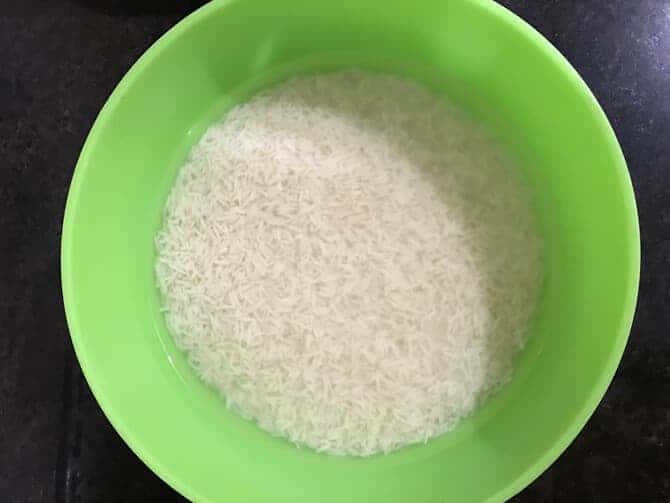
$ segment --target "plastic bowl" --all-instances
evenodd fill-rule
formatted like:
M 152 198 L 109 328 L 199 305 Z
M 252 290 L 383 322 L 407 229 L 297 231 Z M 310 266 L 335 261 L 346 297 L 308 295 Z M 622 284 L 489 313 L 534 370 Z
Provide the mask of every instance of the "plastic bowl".
M 197 501 L 290 502 L 436 502 L 501 501 L 521 490 L 553 462 L 583 426 L 605 392 L 624 348 L 634 312 L 639 272 L 639 233 L 633 192 L 623 156 L 606 117 L 580 77 L 547 41 L 513 14 L 490 1 L 394 0 L 285 1 L 273 2 L 242 0 L 209 3 L 170 30 L 137 62 L 104 106 L 83 148 L 70 189 L 62 236 L 62 279 L 67 318 L 76 352 L 89 384 L 106 415 L 125 441 L 156 473 L 184 495 Z M 512 381 L 491 401 L 453 431 L 427 443 L 367 459 L 324 456 L 273 437 L 226 409 L 224 401 L 199 381 L 166 332 L 153 275 L 154 235 L 160 224 L 163 206 L 178 166 L 206 126 L 224 110 L 266 84 L 297 73 L 354 66 L 409 75 L 442 92 L 488 126 L 510 146 L 535 191 L 537 211 L 545 241 L 546 278 L 530 341 L 520 359 Z

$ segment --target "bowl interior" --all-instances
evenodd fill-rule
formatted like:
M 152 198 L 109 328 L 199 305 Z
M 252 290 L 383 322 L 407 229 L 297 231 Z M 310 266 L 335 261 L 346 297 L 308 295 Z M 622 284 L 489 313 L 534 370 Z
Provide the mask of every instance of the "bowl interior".
M 64 298 L 73 341 L 88 382 L 109 419 L 134 451 L 167 482 L 196 501 L 418 501 L 487 501 L 511 497 L 547 467 L 577 434 L 602 396 L 623 351 L 632 318 L 638 282 L 639 240 L 633 195 L 624 160 L 607 120 L 583 82 L 553 48 L 522 21 L 492 2 L 424 0 L 418 2 L 369 0 L 256 2 L 254 0 L 210 3 L 173 29 L 137 63 L 104 107 L 83 149 L 69 195 L 63 232 L 62 265 Z M 267 84 L 301 72 L 353 67 L 396 72 L 416 78 L 445 95 L 490 128 L 516 156 L 534 192 L 536 208 L 545 242 L 545 283 L 529 343 L 508 386 L 455 430 L 426 444 L 363 460 L 321 455 L 274 438 L 226 409 L 224 401 L 200 382 L 166 332 L 153 273 L 153 237 L 160 224 L 163 206 L 179 165 L 207 126 L 228 108 Z

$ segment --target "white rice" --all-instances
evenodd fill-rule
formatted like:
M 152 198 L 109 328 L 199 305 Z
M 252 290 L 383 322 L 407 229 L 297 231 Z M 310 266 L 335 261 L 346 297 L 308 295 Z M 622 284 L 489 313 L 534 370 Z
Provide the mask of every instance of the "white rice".
M 208 130 L 182 167 L 166 205 L 163 226 L 157 236 L 156 271 L 170 333 L 204 380 L 223 394 L 231 407 L 269 432 L 325 453 L 365 456 L 429 439 L 448 431 L 510 377 L 513 361 L 525 342 L 540 283 L 540 246 L 524 185 L 487 137 L 424 88 L 396 76 L 349 72 L 296 78 L 266 91 L 236 107 Z

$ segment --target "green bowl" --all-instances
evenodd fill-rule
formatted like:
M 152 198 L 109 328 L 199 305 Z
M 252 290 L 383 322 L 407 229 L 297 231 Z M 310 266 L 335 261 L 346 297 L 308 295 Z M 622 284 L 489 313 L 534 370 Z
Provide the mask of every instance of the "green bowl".
M 175 489 L 198 502 L 438 502 L 501 501 L 521 490 L 553 462 L 579 432 L 602 397 L 620 359 L 633 318 L 639 274 L 639 233 L 633 192 L 622 153 L 606 117 L 583 81 L 560 54 L 526 23 L 490 0 L 339 0 L 335 2 L 239 0 L 211 2 L 174 27 L 137 62 L 104 106 L 83 148 L 70 189 L 62 236 L 62 282 L 67 318 L 76 352 L 91 389 L 111 423 L 142 460 Z M 492 400 L 449 433 L 423 444 L 366 459 L 322 455 L 273 437 L 229 411 L 216 393 L 201 383 L 166 332 L 153 272 L 154 238 L 176 170 L 205 128 L 231 106 L 264 86 L 299 72 L 322 71 L 353 66 L 408 75 L 441 92 L 491 129 L 512 150 L 535 193 L 535 205 L 545 243 L 546 278 L 529 343 L 520 358 L 512 381 Z

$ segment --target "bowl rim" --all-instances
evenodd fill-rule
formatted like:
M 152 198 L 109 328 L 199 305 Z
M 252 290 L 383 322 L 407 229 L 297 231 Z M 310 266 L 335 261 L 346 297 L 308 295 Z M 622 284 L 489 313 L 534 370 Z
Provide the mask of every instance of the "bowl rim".
M 524 489 L 548 468 L 567 448 L 576 437 L 590 418 L 606 392 L 622 357 L 632 327 L 638 296 L 640 272 L 640 235 L 637 209 L 632 182 L 623 153 L 611 125 L 593 93 L 568 60 L 542 35 L 529 24 L 511 11 L 492 0 L 460 0 L 479 7 L 512 29 L 519 31 L 526 40 L 538 48 L 559 67 L 572 86 L 585 98 L 585 103 L 607 139 L 607 147 L 615 161 L 612 167 L 620 172 L 624 202 L 628 209 L 628 228 L 624 230 L 629 237 L 631 262 L 629 270 L 631 289 L 627 292 L 621 318 L 621 326 L 613 341 L 610 355 L 597 381 L 593 383 L 591 392 L 583 407 L 575 412 L 573 421 L 536 462 L 529 466 L 514 479 L 487 500 L 491 502 L 507 500 Z M 94 122 L 82 148 L 70 184 L 64 212 L 60 252 L 62 293 L 66 318 L 73 346 L 84 376 L 103 413 L 126 444 L 148 467 L 170 486 L 190 500 L 199 501 L 205 500 L 197 489 L 165 467 L 133 433 L 132 428 L 123 418 L 123 414 L 111 402 L 95 373 L 88 364 L 85 337 L 80 329 L 75 299 L 76 295 L 71 272 L 75 265 L 72 258 L 72 235 L 82 182 L 90 165 L 90 160 L 105 122 L 113 115 L 123 96 L 147 66 L 183 33 L 214 12 L 240 0 L 213 0 L 189 14 L 166 32 L 144 52 L 120 81 L 106 101 Z

